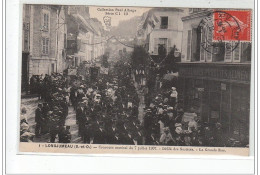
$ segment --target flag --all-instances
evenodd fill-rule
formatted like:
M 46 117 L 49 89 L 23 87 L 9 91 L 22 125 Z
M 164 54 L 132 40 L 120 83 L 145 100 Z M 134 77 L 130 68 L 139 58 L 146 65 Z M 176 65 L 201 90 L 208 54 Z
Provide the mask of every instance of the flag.
M 149 22 L 148 22 L 152 27 L 153 29 L 159 21 L 157 17 L 153 14 L 149 17 Z

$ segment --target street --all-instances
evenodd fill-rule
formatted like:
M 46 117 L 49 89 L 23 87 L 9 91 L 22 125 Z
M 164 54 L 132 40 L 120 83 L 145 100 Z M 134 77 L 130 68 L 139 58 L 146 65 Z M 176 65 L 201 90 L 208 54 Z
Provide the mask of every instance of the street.
M 38 103 L 42 103 L 42 100 L 39 100 L 38 97 L 33 97 L 35 98 L 22 98 L 21 101 L 21 108 L 25 107 L 27 110 L 26 115 L 29 126 L 32 133 L 35 133 L 35 124 L 36 126 L 35 119 L 35 111 L 37 107 Z M 83 141 L 79 135 L 78 132 L 78 126 L 76 123 L 76 114 L 72 106 L 69 106 L 68 116 L 66 118 L 65 124 L 66 126 L 70 126 L 71 138 L 71 143 L 83 143 Z M 138 119 L 142 121 L 142 120 L 144 116 L 144 112 L 143 108 L 145 107 L 144 101 L 144 97 L 141 91 L 139 90 L 137 90 L 140 101 L 140 103 L 138 109 L 139 113 L 138 114 Z M 39 136 L 41 137 L 36 137 L 34 138 L 34 142 L 42 142 L 47 143 L 45 142 L 50 142 L 50 134 L 48 133 L 46 134 Z M 137 89 L 139 88 L 137 84 L 135 84 L 135 86 Z M 57 139 L 56 137 L 55 142 L 58 143 L 58 138 Z
M 42 101 L 43 100 L 38 100 L 38 98 L 23 98 L 21 101 L 21 106 L 26 108 L 27 109 L 27 113 L 26 114 L 30 128 L 31 132 L 34 133 L 35 133 L 35 124 L 36 126 L 35 119 L 35 111 L 39 102 L 40 104 Z M 73 107 L 70 106 L 68 115 L 66 119 L 65 125 L 70 126 L 70 128 L 72 139 L 72 143 L 81 143 L 82 141 L 80 137 L 78 135 L 78 127 L 76 123 L 76 115 L 74 109 L 73 111 Z M 50 138 L 50 137 L 49 133 L 42 135 L 39 137 L 35 137 L 34 140 L 36 142 L 49 142 Z M 58 139 L 56 139 L 55 142 L 58 142 Z

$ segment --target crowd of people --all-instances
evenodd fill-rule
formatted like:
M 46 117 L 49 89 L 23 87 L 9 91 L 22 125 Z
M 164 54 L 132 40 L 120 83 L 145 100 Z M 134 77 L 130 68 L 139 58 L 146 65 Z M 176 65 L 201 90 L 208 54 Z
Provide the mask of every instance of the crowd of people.
M 34 137 L 27 137 L 30 139 L 25 140 L 21 138 L 21 141 L 33 141 L 33 138 L 42 136 L 41 135 L 49 133 L 50 137 L 50 142 L 54 142 L 58 134 L 59 143 L 69 143 L 71 138 L 70 132 L 69 131 L 70 127 L 65 125 L 65 121 L 68 114 L 68 104 L 66 100 L 67 93 L 65 90 L 67 86 L 67 81 L 66 77 L 61 74 L 55 73 L 51 75 L 47 75 L 42 79 L 41 77 L 40 86 L 41 87 L 40 92 L 38 89 L 39 98 L 45 102 L 39 104 L 35 111 L 35 124 L 36 122 Z M 32 84 L 33 87 L 36 84 Z
M 84 143 L 123 144 L 142 144 L 143 135 L 142 137 L 141 126 L 138 117 L 138 109 L 139 99 L 134 86 L 134 83 L 128 71 L 120 66 L 115 65 L 115 71 L 111 71 L 109 75 L 100 76 L 98 79 L 92 80 L 87 79 L 83 80 L 78 75 L 73 81 L 69 82 L 67 76 L 55 73 L 51 75 L 47 75 L 42 79 L 41 86 L 43 87 L 39 93 L 39 98 L 43 100 L 43 103 L 39 103 L 37 108 L 35 111 L 35 138 L 39 137 L 44 134 L 49 133 L 50 137 L 50 142 L 54 142 L 67 143 L 71 142 L 70 126 L 65 126 L 65 121 L 68 114 L 68 107 L 71 106 L 76 114 L 76 119 L 78 127 L 78 133 Z M 29 141 L 24 139 L 21 138 L 21 141 Z M 31 136 L 29 140 L 33 140 Z
M 70 91 L 70 100 L 76 112 L 76 118 L 79 130 L 79 134 L 85 143 L 104 144 L 142 144 L 142 139 L 141 126 L 138 117 L 138 109 L 139 99 L 134 86 L 134 83 L 126 70 L 122 70 L 118 67 L 115 67 L 114 71 L 110 71 L 109 75 L 103 77 L 99 77 L 99 79 L 90 83 L 82 83 L 79 88 L 72 87 Z
M 178 94 L 176 88 L 172 87 L 171 89 L 162 89 L 156 94 L 154 96 L 145 109 L 146 109 L 146 113 L 144 117 L 145 145 L 155 144 L 159 145 L 180 146 L 216 146 L 220 147 L 227 146 L 239 146 L 231 139 L 225 138 L 223 132 L 222 126 L 219 122 L 213 123 L 202 122 L 200 117 L 193 108 L 185 112 L 183 110 L 180 105 L 178 101 Z
M 35 120 L 36 124 L 35 131 L 35 137 L 39 137 L 44 134 L 49 133 L 51 142 L 67 143 L 71 142 L 70 126 L 65 126 L 65 121 L 68 114 L 68 109 L 70 105 L 73 109 L 76 115 L 76 122 L 78 126 L 78 135 L 83 143 L 104 144 L 162 145 L 183 146 L 229 146 L 224 141 L 221 124 L 217 122 L 213 127 L 206 123 L 201 123 L 200 119 L 195 112 L 192 111 L 188 114 L 191 115 L 189 119 L 185 119 L 183 110 L 178 105 L 178 94 L 175 87 L 163 91 L 156 94 L 145 108 L 143 117 L 139 115 L 140 99 L 137 92 L 138 86 L 135 88 L 135 83 L 131 75 L 131 71 L 126 64 L 117 64 L 110 70 L 108 75 L 100 75 L 97 79 L 91 80 L 87 78 L 83 80 L 79 75 L 70 82 L 67 76 L 55 73 L 51 75 L 46 75 L 41 81 L 42 88 L 39 97 L 45 102 L 39 103 L 35 113 Z M 23 120 L 20 125 L 24 127 L 21 136 L 25 134 L 27 139 L 21 137 L 21 141 L 27 141 L 33 138 L 34 134 L 29 132 L 27 120 Z

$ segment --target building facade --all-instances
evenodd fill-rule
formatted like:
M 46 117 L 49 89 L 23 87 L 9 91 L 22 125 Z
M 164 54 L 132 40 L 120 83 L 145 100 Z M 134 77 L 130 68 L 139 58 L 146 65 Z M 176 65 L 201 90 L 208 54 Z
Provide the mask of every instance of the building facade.
M 57 56 L 56 54 L 57 60 L 57 72 L 61 73 L 68 67 L 69 63 L 66 58 L 67 44 L 67 26 L 66 15 L 67 7 L 65 6 L 60 6 L 57 13 L 57 25 L 58 23 L 57 30 Z
M 29 5 L 24 5 L 23 8 L 23 17 L 22 40 L 22 71 L 21 76 L 22 86 L 21 84 L 22 91 L 26 90 L 28 89 L 29 75 L 29 63 L 30 45 L 30 11 L 31 9 Z
M 28 84 L 29 78 L 33 75 L 39 75 L 50 74 L 53 72 L 62 72 L 64 68 L 64 64 L 66 43 L 66 30 L 65 15 L 65 10 L 63 6 L 34 5 L 23 5 L 23 12 L 23 41 L 22 46 L 23 44 L 22 69 L 22 76 L 25 78 L 22 78 L 22 84 Z
M 137 32 L 141 35 L 142 42 L 141 43 L 146 45 L 146 48 L 151 55 L 160 55 L 160 52 L 166 52 L 166 54 L 170 52 L 171 48 L 175 45 L 178 50 L 181 50 L 182 44 L 182 39 L 183 25 L 181 19 L 185 14 L 185 12 L 183 9 L 173 8 L 155 8 L 145 13 L 144 14 L 141 20 L 141 24 L 140 28 L 142 29 Z
M 233 138 L 240 141 L 246 145 L 249 143 L 249 126 L 250 104 L 250 86 L 251 64 L 251 42 L 239 42 L 237 47 L 231 52 L 227 45 L 229 43 L 225 42 L 212 46 L 211 51 L 207 51 L 201 47 L 201 43 L 205 42 L 206 38 L 211 39 L 213 34 L 205 28 L 199 28 L 199 25 L 202 19 L 206 17 L 211 11 L 207 9 L 189 9 L 189 15 L 182 18 L 183 24 L 183 40 L 181 61 L 179 64 L 179 77 L 180 89 L 178 90 L 180 98 L 180 102 L 185 111 L 193 111 L 197 112 L 203 122 L 213 125 L 218 122 L 221 123 L 225 136 L 229 138 Z
M 69 27 L 68 34 L 70 35 L 69 40 L 68 42 L 75 46 L 76 44 L 76 50 L 75 48 L 71 50 L 70 53 L 67 57 L 72 60 L 71 61 L 71 66 L 79 66 L 81 62 L 91 62 L 93 61 L 104 54 L 105 46 L 104 38 L 103 33 L 103 27 L 100 21 L 97 20 L 89 17 L 89 12 L 88 7 L 82 6 L 70 6 L 68 12 L 68 18 L 70 22 L 68 23 Z M 70 47 L 73 48 L 73 46 Z M 73 50 L 75 51 L 71 52 Z

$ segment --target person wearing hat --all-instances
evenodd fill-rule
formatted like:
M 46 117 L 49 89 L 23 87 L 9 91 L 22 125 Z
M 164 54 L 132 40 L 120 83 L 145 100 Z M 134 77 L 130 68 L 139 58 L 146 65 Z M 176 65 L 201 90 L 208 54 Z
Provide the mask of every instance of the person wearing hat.
M 43 121 L 44 123 L 42 116 L 42 105 L 43 104 L 39 103 L 37 109 L 35 111 L 35 123 L 36 121 L 35 133 L 36 137 L 39 137 L 40 136 L 40 132 L 42 132 Z
M 83 130 L 85 123 L 83 121 L 85 117 L 85 114 L 84 103 L 79 103 L 79 105 L 76 112 L 76 118 L 78 126 L 78 132 L 79 136 L 83 136 L 82 133 L 83 135 Z
M 20 137 L 20 141 L 23 142 L 33 142 L 34 134 L 30 132 L 27 131 L 23 133 Z
M 24 106 L 21 110 L 21 118 L 20 119 L 21 123 L 24 122 L 28 124 L 26 113 L 27 111 L 25 107 Z
M 66 118 L 68 114 L 68 103 L 66 101 L 66 97 L 63 97 L 63 99 L 60 103 L 60 105 L 61 105 L 64 118 Z
M 60 125 L 60 130 L 58 134 L 59 138 L 59 143 L 70 143 L 71 141 L 71 134 L 69 130 L 70 130 L 70 126 L 65 126 L 67 127 L 61 126 Z
M 168 127 L 166 127 L 164 129 L 164 133 L 161 135 L 160 140 L 160 144 L 163 145 L 173 145 L 174 144 L 174 140 L 172 136 Z
M 137 141 L 135 139 L 134 141 L 134 136 L 132 131 L 131 130 L 127 130 L 127 132 L 123 134 L 122 135 L 122 144 L 129 145 L 135 145 L 135 142 L 137 145 Z
M 140 130 L 136 129 L 138 130 L 133 130 L 134 135 L 135 139 L 136 140 L 138 145 L 143 145 L 144 143 L 144 138 L 142 133 L 141 130 Z
M 152 133 L 149 140 L 146 144 L 147 145 L 159 145 L 160 144 L 158 138 L 157 138 L 155 133 Z
M 167 114 L 169 121 L 168 119 L 168 124 L 167 125 L 169 128 L 172 135 L 174 135 L 175 125 L 175 119 L 174 114 L 175 110 L 174 112 L 173 107 L 169 107 L 168 109 L 167 107 Z
M 122 142 L 122 134 L 118 133 L 120 132 L 119 131 L 115 132 L 114 136 L 112 136 L 112 139 L 111 137 L 108 143 L 109 144 L 118 144 L 116 145 L 121 144 L 122 144 L 123 140 Z
M 177 112 L 177 116 L 175 118 L 175 123 L 181 123 L 184 113 L 183 109 L 179 109 Z
M 107 132 L 105 131 L 103 122 L 99 122 L 99 126 L 98 127 L 94 132 L 94 136 L 93 143 L 96 144 L 106 144 Z
M 148 108 L 146 109 L 146 113 L 144 117 L 143 124 L 144 134 L 145 140 L 149 139 L 150 134 L 151 136 L 152 131 L 152 127 L 154 122 L 153 119 L 152 115 L 151 110 L 152 109 Z
M 176 138 L 176 146 L 185 146 L 185 142 L 184 137 L 183 135 L 177 135 Z
M 169 102 L 172 107 L 175 107 L 176 103 L 177 105 L 178 98 L 178 94 L 175 87 L 172 87 L 172 90 L 170 96 Z
M 71 103 L 74 108 L 75 111 L 76 109 L 75 108 L 76 104 L 75 106 L 76 100 L 76 89 L 73 85 L 70 90 L 70 97 L 69 95 Z
M 188 126 L 188 130 L 191 131 L 196 131 L 198 129 L 198 125 L 194 118 L 193 118 L 189 121 Z
M 55 114 L 51 114 L 50 117 L 49 121 L 50 131 L 50 142 L 53 143 L 55 142 L 56 136 L 59 132 L 60 125 L 59 124 L 59 116 L 58 116 Z
M 25 132 L 29 131 L 29 125 L 27 124 L 28 123 L 22 122 L 20 126 L 20 135 L 21 135 Z
M 114 144 L 115 141 L 116 143 L 115 137 L 116 133 L 119 133 L 119 131 L 117 127 L 116 128 L 116 123 L 114 122 L 111 127 L 110 126 L 107 130 L 107 143 L 110 144 Z
M 182 124 L 180 123 L 176 123 L 175 126 L 175 135 L 179 135 L 183 133 L 182 126 Z
M 58 116 L 58 121 L 60 125 L 65 125 L 65 121 L 66 119 L 62 111 L 63 110 L 59 108 L 59 110 L 55 111 L 54 110 L 54 114 Z
M 214 133 L 214 139 L 215 143 L 214 146 L 220 147 L 224 146 L 224 135 L 222 130 L 222 126 L 221 123 L 217 122 L 215 125 L 215 129 L 213 133 Z
M 204 133 L 203 146 L 213 146 L 212 142 L 213 140 L 213 135 L 212 131 L 209 126 L 207 126 L 204 128 L 204 132 L 202 133 Z
M 168 110 L 167 112 L 167 108 L 166 107 L 163 111 L 163 112 L 159 117 L 159 118 L 163 124 L 164 127 L 169 126 L 169 116 L 167 114 Z

